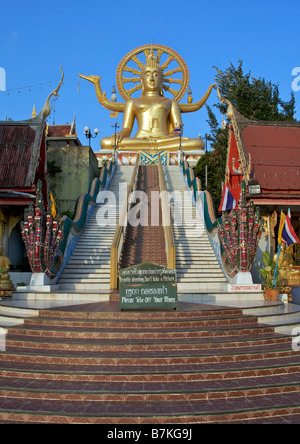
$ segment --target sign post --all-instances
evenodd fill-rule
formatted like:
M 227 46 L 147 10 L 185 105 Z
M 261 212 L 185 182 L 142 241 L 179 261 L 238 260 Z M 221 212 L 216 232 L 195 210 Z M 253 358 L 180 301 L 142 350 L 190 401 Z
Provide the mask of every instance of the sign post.
M 159 265 L 147 262 L 120 270 L 120 310 L 143 309 L 151 310 L 162 309 L 178 309 L 178 301 L 176 279 L 176 271 L 173 269 L 169 269 Z

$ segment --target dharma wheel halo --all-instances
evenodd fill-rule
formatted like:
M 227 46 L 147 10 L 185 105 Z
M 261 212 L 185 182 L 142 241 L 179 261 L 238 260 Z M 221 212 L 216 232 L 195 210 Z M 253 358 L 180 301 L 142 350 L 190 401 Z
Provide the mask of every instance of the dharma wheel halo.
M 152 49 L 163 71 L 163 89 L 171 94 L 172 98 L 178 101 L 181 100 L 185 93 L 189 84 L 189 72 L 186 64 L 180 55 L 168 47 L 156 44 L 150 44 L 141 46 L 129 52 L 120 62 L 117 68 L 116 79 L 118 89 L 123 99 L 127 101 L 137 91 L 142 89 L 141 81 L 142 69 L 146 65 L 147 57 Z

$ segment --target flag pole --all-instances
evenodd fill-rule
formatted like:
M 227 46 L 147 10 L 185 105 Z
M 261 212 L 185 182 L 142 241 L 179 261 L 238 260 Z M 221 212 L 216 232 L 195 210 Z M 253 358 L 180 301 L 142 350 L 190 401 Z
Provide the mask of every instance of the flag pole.
M 274 274 L 273 279 L 272 285 L 275 289 L 276 287 L 276 278 L 278 266 L 279 259 L 281 251 L 282 244 L 280 244 L 282 243 L 278 244 L 277 257 L 276 265 Z M 275 288 L 274 286 L 275 283 Z
M 273 278 L 272 285 L 275 289 L 276 287 L 276 278 L 278 266 L 279 260 L 280 255 L 282 246 L 282 227 L 283 229 L 282 216 L 283 210 L 281 210 L 280 221 L 279 225 L 278 240 L 277 258 L 275 270 Z M 274 286 L 275 284 L 275 288 Z

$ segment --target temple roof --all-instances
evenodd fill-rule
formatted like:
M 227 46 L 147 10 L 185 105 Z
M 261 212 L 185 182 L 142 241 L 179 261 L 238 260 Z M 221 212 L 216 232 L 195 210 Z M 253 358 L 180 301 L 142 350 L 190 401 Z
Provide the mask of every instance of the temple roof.
M 76 126 L 75 121 L 75 115 L 72 124 L 51 125 L 47 125 L 46 132 L 46 136 L 48 141 L 53 145 L 60 146 L 59 142 L 65 142 L 77 145 L 77 146 L 81 146 L 81 143 L 77 136 Z
M 60 137 L 76 136 L 76 133 L 75 126 L 72 122 L 72 124 L 56 125 L 48 125 L 47 128 L 47 136 L 48 138 L 53 137 L 57 137 L 62 138 Z
M 0 121 L 0 188 L 18 188 L 31 187 L 35 180 L 36 173 L 40 159 L 40 151 L 42 139 L 44 131 L 44 118 L 40 115 L 31 119 L 22 121 Z
M 261 188 L 261 194 L 256 196 L 256 198 L 283 199 L 290 199 L 293 197 L 298 200 L 300 199 L 300 122 L 292 121 L 255 121 L 247 119 L 243 116 L 230 104 L 230 117 L 235 138 L 237 142 L 243 174 L 244 178 L 248 175 L 248 179 L 258 181 Z
M 251 157 L 251 177 L 259 182 L 263 190 L 283 190 L 287 191 L 294 190 L 300 193 L 300 126 L 290 127 L 282 123 L 279 125 L 250 125 L 242 131 L 242 135 L 246 151 Z

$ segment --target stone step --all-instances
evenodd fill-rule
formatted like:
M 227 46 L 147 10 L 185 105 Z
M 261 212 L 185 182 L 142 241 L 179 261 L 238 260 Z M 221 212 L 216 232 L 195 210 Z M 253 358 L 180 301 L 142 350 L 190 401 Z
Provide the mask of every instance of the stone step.
M 100 277 L 104 275 L 110 275 L 110 267 L 106 268 L 98 268 L 82 267 L 74 273 L 74 269 L 66 269 L 65 271 L 64 278 L 70 279 L 75 278 L 87 277 L 90 278 L 99 276 Z
M 113 238 L 115 232 L 116 226 L 111 227 L 109 228 L 97 226 L 94 225 L 89 228 L 89 227 L 81 234 L 80 239 L 83 237 L 96 236 L 96 237 L 101 236 L 111 238 Z
M 214 273 L 220 273 L 224 274 L 220 267 L 216 264 L 207 264 L 204 260 L 202 263 L 196 262 L 198 263 L 184 263 L 177 261 L 176 262 L 176 267 L 177 271 L 182 272 L 187 272 L 193 274 L 191 273 L 205 272 L 209 274 Z
M 196 254 L 191 255 L 189 254 L 185 254 L 182 252 L 178 253 L 176 253 L 176 262 L 183 264 L 201 264 L 205 263 L 210 264 L 210 263 L 219 264 L 218 261 L 214 255 L 207 253 L 203 252 Z
M 98 252 L 110 250 L 112 242 L 101 242 L 101 241 L 97 243 L 93 242 L 80 242 L 82 243 L 76 245 L 76 250 L 81 253 L 85 251 L 90 252 Z
M 214 281 L 213 282 L 217 279 L 218 281 L 227 282 L 223 275 L 222 271 L 210 272 L 202 271 L 200 270 L 192 272 L 188 271 L 184 272 L 177 271 L 177 281 L 180 282 L 210 282 Z
M 219 266 L 219 264 L 217 260 L 212 258 L 213 259 L 199 259 L 194 261 L 194 260 L 187 258 L 185 259 L 187 260 L 181 259 L 177 259 L 176 262 L 176 267 L 179 268 L 185 269 L 186 268 L 190 269 L 197 268 L 205 266 L 209 268 L 213 268 L 214 269 Z
M 214 255 L 212 254 L 202 252 L 189 254 L 186 252 L 180 251 L 182 252 L 176 252 L 176 261 L 182 263 L 185 261 L 195 263 L 197 263 L 197 261 L 210 260 L 214 260 Z
M 184 275 L 184 276 L 179 275 L 177 281 L 178 284 L 185 284 L 183 283 L 191 284 L 191 288 L 193 288 L 193 284 L 201 283 L 205 283 L 207 284 L 211 283 L 216 284 L 223 283 L 227 282 L 225 278 L 219 275 L 195 274 L 191 275 L 193 276 L 188 275 Z
M 204 331 L 208 327 L 214 328 L 226 326 L 228 329 L 233 326 L 233 330 L 227 331 L 235 335 L 235 328 L 249 326 L 252 328 L 257 328 L 257 317 L 251 316 L 247 316 L 242 314 L 239 316 L 225 317 L 219 316 L 216 318 L 214 317 L 186 319 L 175 318 L 175 319 L 170 318 L 157 320 L 151 318 L 146 321 L 146 325 L 141 324 L 141 320 L 137 319 L 97 319 L 99 318 L 92 319 L 80 318 L 76 319 L 68 318 L 52 318 L 40 316 L 34 319 L 25 319 L 24 324 L 24 328 L 33 325 L 36 327 L 49 328 L 59 327 L 64 330 L 82 327 L 90 330 L 102 332 L 105 330 L 108 332 L 131 332 L 140 331 L 143 327 L 144 337 L 149 331 L 156 332 L 161 332 L 162 330 L 167 332 L 176 329 L 176 332 L 182 331 L 187 332 L 196 329 L 200 329 Z M 182 351 L 181 348 L 177 351 L 179 355 Z M 253 348 L 250 353 L 254 353 Z M 178 349 L 175 345 L 174 349 Z
M 93 283 L 89 282 L 90 283 L 80 283 L 76 282 L 68 283 L 63 283 L 59 282 L 59 287 L 60 291 L 71 292 L 71 291 L 75 291 L 80 293 L 82 291 L 88 291 L 86 292 L 93 291 L 106 291 L 110 290 L 110 284 L 108 279 L 108 282 L 101 282 L 103 283 L 97 282 Z
M 107 227 L 105 225 L 104 227 L 94 224 L 90 226 L 92 227 L 87 227 L 83 232 L 80 237 L 80 240 L 82 237 L 97 236 L 95 237 L 101 236 L 111 238 L 113 238 L 115 233 L 116 225 Z
M 64 271 L 71 272 L 72 272 L 72 270 L 78 271 L 78 265 L 82 265 L 85 266 L 85 269 L 89 267 L 92 270 L 109 270 L 110 268 L 110 264 L 104 263 L 106 262 L 95 263 L 91 261 L 83 260 L 85 261 L 80 260 L 76 261 L 74 259 L 71 263 L 70 261 Z
M 211 244 L 209 240 L 204 238 L 194 239 L 192 238 L 194 237 L 180 236 L 176 236 L 174 233 L 174 240 L 178 247 L 181 246 L 193 246 L 197 247 L 201 246 L 205 247 L 206 246 L 211 247 Z
M 66 270 L 75 270 L 77 271 L 79 267 L 83 266 L 86 269 L 88 266 L 91 270 L 96 269 L 110 269 L 110 261 L 106 260 L 99 260 L 95 261 L 88 259 L 78 259 L 78 261 L 74 259 L 75 260 L 69 261 L 69 262 L 65 269 Z
M 92 283 L 90 284 L 98 283 L 109 282 L 110 277 L 108 273 L 100 274 L 93 273 L 87 274 L 83 274 L 79 273 L 75 275 L 67 275 L 60 279 L 60 284 L 69 283 L 83 283 L 81 284 L 88 283 Z
M 79 257 L 83 259 L 89 258 L 98 259 L 110 258 L 110 248 L 106 248 L 105 250 L 95 249 L 96 250 L 92 252 L 87 249 L 85 252 L 85 250 L 79 251 L 75 251 L 72 256 L 74 259 Z
M 77 242 L 76 247 L 81 247 L 85 245 L 91 246 L 94 242 L 97 246 L 102 244 L 106 246 L 111 244 L 113 242 L 114 236 L 109 236 L 93 234 L 91 235 L 85 235 L 84 237 L 80 237 Z
M 92 282 L 90 283 L 97 282 L 103 282 L 103 281 L 107 282 L 110 278 L 110 272 L 106 271 L 100 272 L 91 272 L 87 269 L 85 273 L 82 269 L 79 272 L 75 274 L 71 272 L 72 273 L 66 273 L 62 279 L 61 277 L 60 283 L 64 283 L 72 281 L 73 282 L 77 282 L 81 283 Z
M 61 305 L 70 304 L 80 304 L 84 301 L 95 302 L 101 302 L 106 301 L 109 299 L 111 292 L 109 288 L 103 289 L 99 288 L 98 284 L 96 288 L 88 289 L 83 289 L 80 291 L 74 291 L 74 289 L 64 289 L 60 288 L 54 292 L 36 291 L 32 292 L 28 291 L 19 291 L 14 293 L 14 300 L 20 302 L 28 302 L 32 304 L 38 304 L 43 303 L 51 305 L 53 303 L 57 305 L 58 301 Z
M 222 361 L 234 363 L 234 361 L 267 359 L 266 355 L 273 352 L 263 348 L 259 351 L 250 347 L 250 356 L 243 352 L 243 348 L 238 349 L 230 342 L 232 337 L 234 341 L 244 339 L 248 340 L 251 335 L 259 336 L 261 342 L 274 334 L 273 328 L 269 326 L 262 326 L 256 323 L 224 325 L 217 325 L 211 320 L 212 326 L 204 325 L 200 328 L 191 328 L 171 329 L 148 329 L 140 325 L 130 330 L 125 326 L 121 328 L 106 326 L 99 321 L 100 326 L 84 325 L 80 322 L 60 322 L 51 325 L 50 320 L 46 323 L 29 323 L 26 319 L 24 325 L 12 327 L 8 333 L 15 338 L 17 346 L 18 334 L 27 334 L 25 339 L 38 338 L 52 343 L 51 338 L 61 341 L 67 341 L 64 348 L 67 349 L 67 343 L 85 339 L 91 346 L 95 343 L 98 348 L 100 341 L 104 343 L 108 341 L 112 345 L 116 343 L 123 344 L 123 353 L 127 368 L 135 364 L 128 360 L 127 353 L 136 352 L 133 345 L 142 344 L 151 344 L 155 340 L 159 346 L 163 342 L 167 343 L 172 342 L 173 348 L 180 355 L 184 356 L 184 347 L 176 347 L 176 343 L 183 344 L 190 341 L 194 342 L 205 341 L 208 337 L 211 342 L 219 342 L 224 341 L 224 348 L 215 354 L 213 346 L 203 349 L 203 353 L 197 357 L 190 354 L 185 355 L 191 359 L 189 363 L 178 360 L 178 355 L 172 364 L 203 364 L 201 371 L 204 372 L 208 370 L 205 361 L 212 363 L 221 362 L 226 353 L 226 348 L 233 347 L 231 355 L 240 354 L 240 359 L 229 358 Z M 276 349 L 281 356 L 293 356 L 296 362 L 300 363 L 300 356 L 291 349 L 291 338 L 289 343 L 284 343 L 282 347 Z M 0 362 L 11 360 L 20 362 L 24 361 L 24 348 L 18 356 L 0 355 Z M 92 357 L 90 353 L 82 356 L 82 362 Z M 32 356 L 28 356 L 28 360 L 33 362 L 37 353 L 31 353 Z M 103 364 L 116 366 L 116 361 L 110 361 Z M 105 355 L 94 356 L 100 359 L 105 359 Z M 66 362 L 65 349 L 62 358 Z M 80 365 L 80 353 L 78 353 L 78 365 Z M 157 364 L 167 365 L 160 360 Z M 159 347 L 154 351 L 159 354 Z M 192 369 L 185 368 L 186 373 Z M 120 355 L 114 357 L 121 359 Z M 186 348 L 191 353 L 192 349 Z M 132 347 L 127 348 L 131 343 Z M 75 352 L 71 347 L 70 351 Z M 41 358 L 40 363 L 44 364 Z M 206 359 L 209 355 L 211 359 Z M 95 362 L 91 362 L 92 367 Z M 21 329 L 20 333 L 17 328 Z
M 4 303 L 0 305 L 0 315 L 2 316 L 6 316 L 10 317 L 11 316 L 23 319 L 26 317 L 31 317 L 38 316 L 39 314 L 39 310 L 34 309 L 24 308 L 18 306 L 10 305 L 5 305 L 5 301 Z
M 46 365 L 53 364 L 53 358 L 55 358 L 57 367 L 68 365 L 71 359 L 75 371 L 79 367 L 85 366 L 90 369 L 100 367 L 104 370 L 113 372 L 121 370 L 117 367 L 126 367 L 127 371 L 134 368 L 158 366 L 161 370 L 166 372 L 170 366 L 178 366 L 183 372 L 188 370 L 187 366 L 192 366 L 195 372 L 197 369 L 200 373 L 206 367 L 208 362 L 213 367 L 222 362 L 226 361 L 229 368 L 234 368 L 235 361 L 239 361 L 239 365 L 246 361 L 250 369 L 253 361 L 288 359 L 293 363 L 299 365 L 300 361 L 300 356 L 294 351 L 285 347 L 283 350 L 259 351 L 244 353 L 235 352 L 219 355 L 209 354 L 207 351 L 199 356 L 184 356 L 184 353 L 180 356 L 173 356 L 137 357 L 132 353 L 130 353 L 130 359 L 125 352 L 123 357 L 113 357 L 110 355 L 103 355 L 103 352 L 93 352 L 87 357 L 82 357 L 79 353 L 75 357 L 73 349 L 69 353 L 65 349 L 63 357 L 50 352 L 46 355 L 40 356 L 36 353 L 30 353 L 30 351 L 9 351 L 9 353 L 3 352 L 0 356 L 0 361 L 7 363 L 11 361 L 17 364 L 19 363 L 35 364 L 38 368 L 41 364 Z
M 244 354 L 249 352 L 253 354 L 269 352 L 281 350 L 290 350 L 291 342 L 291 336 L 285 336 L 279 337 L 272 333 L 264 333 L 256 335 L 255 340 L 249 336 L 244 335 L 240 337 L 231 335 L 229 338 L 219 337 L 212 339 L 204 336 L 198 339 L 185 338 L 169 339 L 158 344 L 154 344 L 146 340 L 128 340 L 127 345 L 117 340 L 109 344 L 104 339 L 100 340 L 97 338 L 83 338 L 73 332 L 72 337 L 68 337 L 68 331 L 65 327 L 65 335 L 60 329 L 60 335 L 55 338 L 51 337 L 51 324 L 41 324 L 32 330 L 28 324 L 26 327 L 26 339 L 21 329 L 16 326 L 10 329 L 9 333 L 6 337 L 6 344 L 10 351 L 16 352 L 20 349 L 32 353 L 32 349 L 37 353 L 41 353 L 46 349 L 51 350 L 53 354 L 57 350 L 66 350 L 66 352 L 75 354 L 82 351 L 100 353 L 107 357 L 113 353 L 131 354 L 134 356 L 147 356 L 148 353 L 155 352 L 156 356 L 162 357 L 165 352 L 170 356 L 177 356 L 190 354 L 195 356 L 201 353 L 205 356 L 215 355 L 222 356 L 234 353 Z
M 193 255 L 202 253 L 203 254 L 213 254 L 214 257 L 215 255 L 214 251 L 210 244 L 204 245 L 195 244 L 194 246 L 190 245 L 177 244 L 175 241 L 176 251 L 179 254 L 183 253 L 187 253 Z
M 214 295 L 207 295 L 206 292 L 208 291 L 212 292 L 217 293 L 224 290 L 224 284 L 226 284 L 226 280 L 225 277 L 223 282 L 220 278 L 216 283 L 215 279 L 210 282 L 206 281 L 200 282 L 193 282 L 188 279 L 182 282 L 177 282 L 177 288 L 178 292 L 186 292 L 191 294 L 193 293 L 199 293 L 199 300 L 210 301 L 210 300 L 214 302 L 216 299 Z M 225 300 L 224 295 L 222 295 Z
M 25 318 L 30 317 L 34 317 L 39 315 L 39 310 L 19 307 L 20 306 L 10 304 L 11 300 L 2 302 L 0 299 L 0 327 L 5 329 L 5 330 L 9 327 L 14 326 L 19 324 L 23 324 Z M 1 335 L 0 337 L 0 346 L 1 344 Z
M 212 389 L 217 387 L 217 384 L 203 384 L 195 383 L 184 383 L 181 389 L 178 391 L 178 384 L 173 384 L 178 392 L 176 396 L 170 394 L 163 389 L 155 391 L 151 390 L 151 382 L 147 386 L 147 393 L 143 395 L 137 389 L 138 385 L 133 383 L 128 384 L 127 389 L 123 391 L 122 399 L 122 403 L 128 403 L 134 413 L 134 404 L 138 403 L 153 403 L 153 405 L 164 402 L 200 402 L 204 404 L 203 399 L 206 398 L 207 402 L 216 403 L 215 394 Z M 98 389 L 95 389 L 95 384 L 87 384 L 87 389 L 83 390 L 78 393 L 82 402 L 89 403 L 97 402 L 101 409 L 102 405 L 104 416 L 104 411 L 103 404 L 111 402 L 117 406 L 120 401 L 120 394 L 112 387 L 121 388 L 121 384 L 111 383 L 107 385 L 106 390 L 103 390 L 103 383 L 97 383 Z M 72 389 L 75 390 L 76 383 L 70 383 L 60 384 L 60 392 L 50 382 L 48 390 L 42 387 L 42 384 L 34 384 L 40 388 L 40 399 L 48 399 L 52 401 L 60 401 L 68 403 L 71 397 Z M 10 396 L 20 400 L 25 397 L 35 399 L 35 403 L 38 405 L 34 390 L 33 392 L 30 388 L 20 392 L 13 382 L 10 382 L 7 388 L 2 388 L 0 392 L 1 397 Z M 275 395 L 290 393 L 295 395 L 299 390 L 299 385 L 284 383 L 281 387 L 276 384 L 265 388 L 265 395 L 275 400 Z M 242 390 L 235 390 L 233 385 L 228 387 L 228 397 L 232 399 L 238 397 L 242 394 Z M 247 381 L 243 391 L 251 391 L 251 396 L 261 396 L 259 388 L 253 388 Z M 219 394 L 225 396 L 225 393 L 220 392 Z M 52 385 L 52 392 L 48 393 Z M 29 380 L 29 384 L 34 382 Z M 207 387 L 212 387 L 209 391 Z

